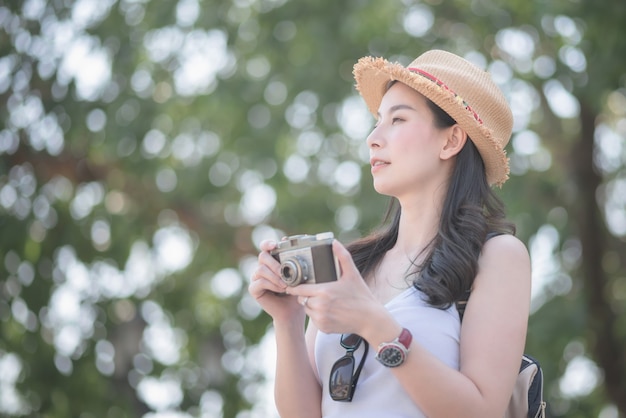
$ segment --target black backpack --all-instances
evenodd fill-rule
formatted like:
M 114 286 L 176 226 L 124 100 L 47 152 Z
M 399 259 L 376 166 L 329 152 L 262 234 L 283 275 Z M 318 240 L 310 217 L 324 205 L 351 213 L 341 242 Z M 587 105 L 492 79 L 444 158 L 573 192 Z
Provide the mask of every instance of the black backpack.
M 545 418 L 546 403 L 543 398 L 543 373 L 539 362 L 525 353 L 522 357 L 520 369 L 514 388 L 514 390 L 505 414 L 503 418 Z M 463 316 L 469 295 L 467 291 L 465 298 L 456 302 L 456 306 L 461 320 L 462 321 Z

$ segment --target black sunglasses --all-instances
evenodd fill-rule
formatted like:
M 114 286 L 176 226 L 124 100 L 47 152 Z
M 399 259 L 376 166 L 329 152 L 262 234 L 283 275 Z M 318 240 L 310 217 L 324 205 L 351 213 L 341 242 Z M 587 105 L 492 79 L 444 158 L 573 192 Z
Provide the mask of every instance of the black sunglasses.
M 369 346 L 361 337 L 355 334 L 342 334 L 340 342 L 341 346 L 346 349 L 346 354 L 334 363 L 331 369 L 329 381 L 329 390 L 331 398 L 336 401 L 343 401 L 350 402 L 353 397 L 359 377 L 367 355 Z M 364 347 L 364 352 L 360 362 L 355 373 L 355 360 L 354 353 L 363 341 Z

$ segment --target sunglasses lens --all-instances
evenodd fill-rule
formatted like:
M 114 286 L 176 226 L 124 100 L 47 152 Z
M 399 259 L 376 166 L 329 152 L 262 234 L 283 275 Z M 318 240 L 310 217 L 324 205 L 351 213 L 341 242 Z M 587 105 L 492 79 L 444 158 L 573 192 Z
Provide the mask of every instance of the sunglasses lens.
M 352 382 L 354 367 L 354 358 L 350 356 L 351 357 L 344 357 L 338 360 L 334 365 L 331 371 L 329 388 L 332 399 L 337 400 L 350 400 L 352 396 L 351 391 Z
M 341 340 L 341 344 L 344 348 L 349 349 L 355 350 L 357 349 L 362 340 L 360 336 L 356 334 L 343 334 Z

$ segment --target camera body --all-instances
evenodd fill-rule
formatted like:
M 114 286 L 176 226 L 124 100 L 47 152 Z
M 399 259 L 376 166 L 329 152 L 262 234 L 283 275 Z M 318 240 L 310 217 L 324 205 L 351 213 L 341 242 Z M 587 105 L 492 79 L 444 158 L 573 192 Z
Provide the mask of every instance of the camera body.
M 281 263 L 281 279 L 289 286 L 336 281 L 338 277 L 339 265 L 332 251 L 332 244 L 334 237 L 332 232 L 326 232 L 313 235 L 297 235 L 291 236 L 279 242 L 277 246 L 270 254 Z

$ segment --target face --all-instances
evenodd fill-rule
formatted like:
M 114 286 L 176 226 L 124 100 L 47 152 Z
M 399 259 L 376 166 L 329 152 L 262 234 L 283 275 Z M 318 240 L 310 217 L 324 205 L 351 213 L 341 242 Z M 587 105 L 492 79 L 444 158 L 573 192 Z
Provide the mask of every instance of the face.
M 407 195 L 441 186 L 447 177 L 448 160 L 441 158 L 441 149 L 445 146 L 448 129 L 437 128 L 434 123 L 434 116 L 427 104 L 427 99 L 415 90 L 397 81 L 385 94 L 380 105 L 377 124 L 366 141 L 370 150 L 371 170 L 375 188 L 379 193 L 396 197 L 401 200 Z

